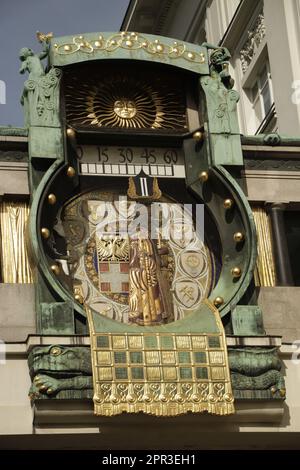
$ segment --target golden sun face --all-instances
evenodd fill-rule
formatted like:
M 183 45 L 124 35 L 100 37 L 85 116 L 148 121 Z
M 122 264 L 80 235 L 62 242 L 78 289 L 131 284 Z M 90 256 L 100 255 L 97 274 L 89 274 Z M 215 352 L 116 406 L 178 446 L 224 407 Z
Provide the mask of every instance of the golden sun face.
M 115 76 L 110 76 L 100 81 L 98 75 L 83 82 L 73 75 L 67 86 L 66 100 L 67 118 L 69 123 L 76 126 L 91 127 L 114 127 L 144 129 L 184 129 L 186 125 L 185 103 L 179 92 L 166 81 L 162 81 L 158 84 L 152 84 L 150 79 L 137 79 L 131 75 L 123 74 Z
M 125 119 L 129 119 L 133 118 L 136 114 L 136 104 L 132 101 L 128 100 L 124 98 L 125 99 L 115 101 L 114 106 L 114 112 L 121 118 Z

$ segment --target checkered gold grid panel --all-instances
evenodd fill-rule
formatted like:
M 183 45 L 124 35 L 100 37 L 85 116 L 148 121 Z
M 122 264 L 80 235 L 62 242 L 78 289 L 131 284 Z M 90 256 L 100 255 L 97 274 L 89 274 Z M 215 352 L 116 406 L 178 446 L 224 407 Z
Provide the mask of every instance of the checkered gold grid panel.
M 224 333 L 212 334 L 144 333 L 135 334 L 129 333 L 114 334 L 110 333 L 92 333 L 92 354 L 93 372 L 95 393 L 94 397 L 95 413 L 102 415 L 114 415 L 124 411 L 131 412 L 142 412 L 162 416 L 170 416 L 185 413 L 189 411 L 198 412 L 206 411 L 216 414 L 232 414 L 234 410 Z

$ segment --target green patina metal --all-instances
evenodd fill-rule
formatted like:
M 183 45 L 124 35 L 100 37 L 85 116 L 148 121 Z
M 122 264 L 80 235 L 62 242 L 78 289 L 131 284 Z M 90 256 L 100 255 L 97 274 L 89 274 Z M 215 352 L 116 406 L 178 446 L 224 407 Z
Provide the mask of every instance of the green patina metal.
M 247 399 L 251 398 L 258 399 L 281 399 L 285 398 L 285 387 L 283 375 L 281 374 L 282 363 L 278 356 L 278 348 L 273 348 L 246 347 L 244 348 L 228 348 L 228 354 L 231 374 L 231 378 L 236 398 Z
M 49 56 L 50 64 L 57 67 L 93 60 L 112 60 L 124 59 L 156 62 L 181 68 L 187 70 L 202 74 L 209 74 L 208 63 L 207 49 L 197 45 L 160 36 L 156 36 L 147 34 L 131 33 L 121 33 L 109 32 L 101 33 L 86 33 L 73 36 L 65 36 L 51 39 L 51 48 Z M 173 50 L 177 48 L 177 52 Z
M 0 126 L 0 136 L 10 136 L 27 137 L 28 135 L 28 128 L 17 128 L 10 126 Z
M 184 332 L 190 330 L 190 324 L 193 324 L 193 332 L 199 332 L 216 333 L 218 332 L 215 318 L 210 309 L 206 304 L 202 304 L 200 307 L 181 320 L 167 324 L 158 326 L 141 326 L 125 324 L 97 315 L 96 313 L 92 313 L 95 326 L 97 331 L 106 332 L 126 332 L 130 333 L 155 332 L 161 333 L 162 332 Z
M 29 355 L 28 362 L 32 385 L 30 391 L 30 395 L 32 399 L 54 398 L 52 397 L 73 399 L 76 398 L 92 398 L 93 392 L 91 357 L 89 347 L 65 347 L 61 345 L 53 345 L 46 347 L 38 347 L 33 349 Z
M 255 260 L 255 244 L 254 227 L 250 208 L 242 192 L 229 173 L 222 168 L 215 166 L 218 161 L 216 155 L 214 143 L 206 139 L 203 145 L 195 144 L 194 139 L 185 139 L 187 184 L 195 194 L 201 197 L 210 210 L 214 214 L 221 237 L 222 243 L 227 250 L 223 257 L 223 267 L 220 279 L 211 297 L 226 294 L 226 303 L 221 307 L 221 311 L 224 316 L 230 309 L 230 305 L 237 303 L 246 289 L 252 275 L 252 271 Z M 42 241 L 36 223 L 40 218 L 39 214 L 46 196 L 45 192 L 49 189 L 49 182 L 55 178 L 56 169 L 63 166 L 64 148 L 62 144 L 58 113 L 59 106 L 58 99 L 58 86 L 60 74 L 50 69 L 49 73 L 34 77 L 37 82 L 29 92 L 26 81 L 24 98 L 28 111 L 28 122 L 35 125 L 30 125 L 30 142 L 29 151 L 30 157 L 36 160 L 43 159 L 55 161 L 39 183 L 38 188 L 34 179 L 35 167 L 31 168 L 32 189 L 35 194 L 32 204 L 30 228 L 30 237 L 34 258 L 39 261 L 39 272 L 63 301 L 73 301 L 70 293 L 59 284 L 53 274 L 49 272 L 49 263 L 41 253 L 43 253 Z M 219 93 L 213 93 L 214 97 L 213 104 L 207 97 L 207 110 L 208 122 L 207 135 L 214 133 L 227 141 L 235 138 L 238 131 L 235 106 L 227 108 L 236 93 L 226 88 L 224 84 L 224 76 L 218 72 L 216 65 L 211 64 L 211 75 L 206 75 L 201 80 L 206 80 L 213 87 L 217 86 Z M 39 85 L 39 79 L 48 87 L 53 110 L 52 119 L 49 123 L 48 115 L 37 117 L 36 108 L 37 100 L 32 97 Z M 58 59 L 53 46 L 50 50 L 50 65 L 64 65 L 85 60 L 89 53 L 79 50 L 71 54 L 61 54 Z M 234 231 L 243 230 L 246 234 L 246 240 L 242 251 L 237 250 L 232 238 Z M 206 186 L 204 194 L 197 173 L 203 169 L 210 169 L 212 177 Z M 227 215 L 223 207 L 223 199 L 233 197 L 237 207 L 232 211 L 233 217 Z M 114 50 L 110 58 L 117 58 L 119 54 L 129 54 L 140 60 L 140 49 L 129 51 L 122 48 Z M 233 281 L 231 271 L 237 264 L 242 268 L 243 276 L 237 281 Z M 61 40 L 53 40 L 51 44 L 67 44 L 70 38 L 61 38 Z M 170 64 L 176 67 L 181 67 L 181 59 L 170 59 Z M 49 88 L 48 81 L 44 78 L 52 74 L 54 85 Z M 227 56 L 223 54 L 219 61 L 221 68 L 226 62 Z M 225 119 L 218 117 L 217 109 L 225 111 Z M 83 309 L 73 302 L 75 309 L 84 315 Z M 208 69 L 204 71 L 198 63 L 197 73 L 207 73 Z M 157 39 L 158 43 L 162 43 L 161 38 L 154 38 L 149 36 L 148 41 L 153 41 Z M 101 58 L 102 52 L 93 53 L 93 58 Z M 207 191 L 212 194 L 211 201 L 206 201 Z M 198 53 L 203 54 L 203 48 L 198 48 Z M 235 154 L 234 146 L 229 153 Z M 159 53 L 155 60 L 161 61 Z M 206 96 L 211 95 L 211 91 L 205 92 Z M 226 164 L 233 164 L 232 158 Z M 44 125 L 36 126 L 41 123 L 44 118 Z M 213 187 L 208 188 L 214 179 Z M 219 194 L 222 187 L 222 198 Z M 188 68 L 193 71 L 193 66 Z M 91 39 L 92 35 L 86 38 Z M 239 143 L 239 152 L 241 147 Z
M 232 320 L 233 334 L 239 336 L 247 335 L 248 336 L 252 336 L 265 335 L 265 331 L 263 327 L 263 317 L 261 308 L 257 306 L 249 305 L 239 305 L 232 309 L 231 316 Z
M 296 158 L 291 159 L 287 158 L 273 158 L 275 157 L 267 158 L 245 158 L 245 166 L 244 164 L 245 169 L 264 171 L 266 170 L 285 171 L 290 171 L 295 172 L 300 170 L 300 159 L 297 154 Z
M 69 302 L 62 302 L 40 303 L 40 319 L 41 323 L 40 327 L 40 331 L 43 331 L 43 334 L 68 334 L 72 335 L 75 330 L 74 319 L 73 302 L 67 301 Z
M 216 160 L 214 151 L 207 147 L 208 141 L 202 146 L 195 144 L 192 138 L 184 142 L 187 157 L 186 161 L 187 177 L 187 183 L 196 194 L 207 204 L 217 221 L 218 228 L 221 235 L 223 245 L 228 251 L 223 258 L 223 266 L 228 266 L 227 271 L 223 268 L 221 278 L 213 294 L 217 296 L 226 293 L 228 300 L 222 308 L 222 313 L 227 313 L 232 303 L 235 291 L 239 290 L 240 294 L 235 301 L 236 303 L 244 291 L 240 286 L 247 283 L 247 279 L 252 276 L 252 271 L 255 258 L 255 253 L 252 257 L 252 262 L 246 260 L 243 254 L 248 250 L 248 255 L 255 250 L 255 242 L 253 238 L 254 228 L 250 209 L 246 200 L 238 186 L 227 172 L 223 168 L 211 169 L 211 173 L 215 175 L 215 188 L 211 188 L 212 199 L 209 203 L 204 200 L 206 196 L 201 188 L 201 183 L 197 177 L 199 170 L 216 165 Z M 230 134 L 238 131 L 235 108 L 228 111 L 228 91 L 218 73 L 214 70 L 211 77 L 207 75 L 206 80 L 221 89 L 221 93 L 212 93 L 217 96 L 212 104 L 208 99 L 207 107 L 208 113 L 209 136 L 212 132 L 227 139 Z M 56 163 L 43 179 L 39 187 L 39 195 L 35 194 L 35 199 L 39 204 L 48 181 L 53 174 L 63 154 L 63 149 L 61 141 L 55 138 L 55 132 L 60 133 L 60 128 L 53 128 L 48 126 L 48 120 L 46 116 L 43 130 L 38 126 L 30 126 L 30 154 L 32 158 L 56 158 Z M 220 210 L 223 200 L 227 197 L 233 197 L 237 205 L 242 210 L 243 216 L 237 214 L 238 210 L 234 209 L 230 227 L 232 231 L 230 236 L 224 208 Z M 247 235 L 243 252 L 237 250 L 232 238 L 234 232 L 243 229 Z M 69 297 L 68 293 L 58 285 L 53 275 L 49 273 L 46 277 L 55 290 L 64 294 L 64 300 Z M 234 282 L 230 271 L 236 264 L 240 264 L 243 271 L 243 276 L 238 282 Z M 37 231 L 36 222 L 38 214 L 33 203 L 31 218 L 34 222 L 30 239 L 34 240 Z M 40 253 L 44 251 L 41 246 L 41 239 L 39 235 L 33 249 L 37 255 L 36 259 L 40 259 Z M 25 101 L 28 97 L 29 116 L 31 116 L 31 110 L 36 111 L 36 99 L 29 102 L 27 86 L 26 85 Z M 225 121 L 218 117 L 218 112 L 221 108 L 227 114 Z M 53 109 L 58 109 L 57 95 L 53 104 Z M 58 118 L 56 114 L 51 123 L 57 124 Z M 219 190 L 223 186 L 223 197 L 218 196 Z M 47 266 L 46 261 L 43 272 L 47 272 Z M 36 124 L 36 112 L 32 121 Z M 205 190 L 207 193 L 207 186 L 211 184 L 211 180 L 206 186 Z M 86 54 L 79 51 L 73 54 Z M 37 81 L 46 77 L 42 75 Z M 54 77 L 61 76 L 57 72 Z M 236 153 L 231 148 L 231 154 Z M 190 184 L 193 178 L 197 180 Z M 55 86 L 55 93 L 59 92 Z M 135 50 L 129 53 L 137 53 Z M 223 106 L 227 105 L 227 111 Z M 227 119 L 230 114 L 231 119 Z M 81 61 L 80 57 L 76 60 Z
M 24 86 L 22 98 L 29 138 L 30 180 L 32 198 L 28 232 L 29 249 L 35 264 L 36 298 L 39 332 L 46 334 L 72 334 L 76 332 L 75 317 L 85 318 L 85 312 L 50 269 L 53 260 L 45 250 L 40 230 L 53 224 L 59 207 L 78 191 L 78 177 L 66 179 L 67 166 L 73 164 L 74 154 L 66 137 L 60 101 L 60 87 L 61 69 L 76 63 L 102 60 L 104 68 L 108 60 L 121 60 L 150 61 L 186 70 L 200 75 L 199 81 L 202 100 L 201 105 L 203 141 L 196 141 L 190 134 L 183 137 L 183 147 L 185 154 L 186 184 L 196 200 L 204 202 L 216 224 L 223 248 L 221 273 L 218 282 L 210 296 L 211 302 L 218 296 L 225 300 L 219 308 L 222 317 L 233 312 L 231 322 L 234 334 L 264 335 L 259 310 L 245 306 L 237 306 L 252 280 L 256 256 L 256 235 L 252 212 L 242 189 L 223 165 L 240 167 L 243 163 L 241 141 L 238 125 L 236 108 L 238 93 L 232 89 L 232 81 L 228 73 L 228 52 L 222 48 L 213 49 L 208 62 L 210 45 L 197 46 L 157 36 L 145 35 L 141 36 L 134 33 L 90 33 L 79 36 L 69 36 L 53 39 L 40 55 L 22 51 L 21 58 L 23 63 L 21 71 L 28 71 L 30 75 Z M 34 382 L 31 392 L 37 398 L 55 395 L 59 398 L 70 398 L 91 397 L 92 382 L 91 377 L 90 353 L 88 348 L 64 348 L 60 345 L 47 348 L 35 348 L 29 358 L 31 375 Z M 241 398 L 282 398 L 284 386 L 276 351 L 251 349 L 229 349 L 230 365 L 235 396 Z M 213 331 L 215 324 L 211 320 L 208 306 L 204 305 L 183 320 L 158 327 L 151 327 L 151 331 L 162 330 L 171 332 L 184 331 L 188 322 L 193 322 L 193 331 Z M 100 331 L 146 331 L 148 327 L 130 326 L 97 316 Z M 2 128 L 0 135 L 27 135 L 27 129 L 13 130 Z M 50 192 L 56 195 L 58 203 L 50 207 L 46 199 Z M 48 53 L 50 67 L 46 72 L 39 61 Z M 271 137 L 261 139 L 264 145 L 275 145 L 279 139 Z M 239 245 L 234 241 L 233 234 L 241 231 L 245 237 Z M 226 209 L 223 202 L 227 199 L 234 201 L 232 208 Z M 236 279 L 231 273 L 236 268 L 240 269 L 240 274 Z M 207 172 L 209 178 L 199 178 L 200 172 Z M 243 138 L 243 143 L 256 143 L 251 139 Z M 57 363 L 53 370 L 53 357 Z
M 19 162 L 28 162 L 28 152 L 21 150 L 0 150 L 0 161 Z
M 223 267 L 219 281 L 210 296 L 212 300 L 219 296 L 224 298 L 224 304 L 219 307 L 222 316 L 226 315 L 240 300 L 247 289 L 252 278 L 256 259 L 256 234 L 253 216 L 251 209 L 242 190 L 236 182 L 231 176 L 222 166 L 216 167 L 206 168 L 209 172 L 209 179 L 204 183 L 198 178 L 189 186 L 194 193 L 205 203 L 212 214 L 216 222 L 223 247 L 222 262 Z M 194 161 L 196 160 L 191 154 L 187 154 L 186 159 L 187 174 L 190 174 L 190 179 L 195 176 Z M 245 240 L 241 246 L 234 242 L 233 236 L 235 232 L 241 232 L 245 233 Z M 231 270 L 237 266 L 242 270 L 242 276 L 238 279 L 233 279 Z M 224 207 L 224 199 L 231 198 L 234 202 L 232 209 L 226 211 Z
M 229 73 L 229 65 L 228 60 L 231 56 L 229 52 L 226 48 L 218 48 L 206 43 L 206 47 L 213 50 L 210 56 L 210 75 L 201 77 L 200 81 L 206 97 L 209 136 L 211 148 L 211 153 L 212 165 L 243 165 L 243 159 L 240 142 L 240 134 L 236 107 L 239 100 L 239 95 L 237 91 L 232 89 L 234 82 Z
M 60 345 L 52 345 L 45 347 L 35 347 L 29 355 L 28 362 L 32 383 L 30 394 L 33 400 L 55 398 L 59 399 L 92 398 L 93 392 L 91 357 L 89 347 L 68 347 Z M 282 400 L 285 396 L 285 388 L 283 376 L 280 371 L 282 364 L 278 356 L 278 348 L 261 348 L 228 348 L 228 354 L 232 384 L 235 397 L 241 399 L 277 399 Z
M 300 146 L 300 141 L 299 137 L 295 137 L 280 135 L 277 133 L 271 133 L 269 134 L 260 134 L 252 136 L 245 135 L 241 135 L 241 140 L 243 145 L 253 145 L 276 146 L 280 145 L 285 146 Z

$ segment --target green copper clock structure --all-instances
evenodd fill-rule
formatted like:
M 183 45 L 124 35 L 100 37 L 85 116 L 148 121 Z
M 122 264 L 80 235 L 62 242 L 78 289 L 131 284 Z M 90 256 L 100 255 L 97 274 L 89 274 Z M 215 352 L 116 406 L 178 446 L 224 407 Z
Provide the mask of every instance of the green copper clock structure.
M 238 343 L 241 332 L 249 331 L 249 335 L 262 337 L 261 310 L 245 300 L 251 289 L 257 244 L 253 215 L 239 182 L 243 159 L 237 112 L 238 96 L 228 71 L 229 50 L 205 44 L 199 46 L 167 38 L 131 32 L 94 33 L 56 38 L 46 35 L 39 35 L 44 51 L 38 56 L 28 49 L 21 50 L 22 71 L 29 71 L 22 98 L 29 135 L 29 173 L 31 192 L 31 204 L 27 233 L 28 247 L 35 276 L 37 331 L 42 337 L 54 335 L 59 344 L 34 348 L 28 358 L 32 383 L 30 394 L 33 400 L 93 398 L 95 413 L 102 416 L 141 412 L 158 416 L 173 416 L 188 412 L 226 415 L 234 413 L 234 399 L 283 399 L 285 392 L 276 349 L 268 347 L 260 350 L 261 358 L 258 362 L 256 346 L 227 349 L 228 335 L 233 334 Z M 48 55 L 48 67 L 44 70 L 39 59 Z M 83 347 L 81 337 L 88 334 L 90 347 Z M 45 356 L 51 359 L 45 370 Z
M 216 58 L 213 50 L 209 61 L 207 48 L 159 37 L 131 33 L 97 34 L 50 39 L 49 52 L 49 71 L 41 78 L 30 78 L 25 84 L 24 98 L 30 132 L 30 175 L 33 194 L 28 234 L 30 252 L 35 264 L 38 281 L 38 299 L 39 323 L 41 331 L 52 331 L 62 305 L 64 313 L 59 326 L 62 332 L 76 332 L 73 318 L 83 319 L 86 315 L 82 303 L 87 295 L 83 275 L 89 278 L 95 289 L 110 288 L 104 274 L 99 278 L 97 269 L 112 259 L 97 259 L 96 247 L 89 260 L 85 259 L 88 242 L 92 243 L 90 213 L 93 203 L 99 213 L 101 201 L 115 201 L 117 195 L 127 196 L 128 180 L 144 170 L 147 177 L 157 180 L 163 202 L 204 204 L 208 222 L 206 233 L 206 263 L 210 264 L 207 286 L 199 285 L 203 298 L 207 296 L 224 317 L 233 309 L 245 293 L 251 281 L 256 255 L 256 237 L 252 213 L 242 189 L 228 170 L 242 166 L 242 156 L 236 109 L 238 94 L 232 89 L 227 70 L 226 51 Z M 124 269 L 116 292 L 123 301 L 128 293 L 128 269 L 125 265 L 128 260 L 125 255 L 124 263 L 110 269 Z M 179 276 L 176 272 L 170 268 L 169 276 Z M 188 262 L 197 264 L 197 260 L 190 257 Z M 175 253 L 171 249 L 170 264 Z

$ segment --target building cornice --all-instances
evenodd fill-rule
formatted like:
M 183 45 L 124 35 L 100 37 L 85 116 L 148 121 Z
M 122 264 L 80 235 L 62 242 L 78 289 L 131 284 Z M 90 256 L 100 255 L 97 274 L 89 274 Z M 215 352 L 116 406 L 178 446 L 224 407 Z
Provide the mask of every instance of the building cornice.
M 245 31 L 250 19 L 261 1 L 262 0 L 241 0 L 241 1 L 223 37 L 220 41 L 220 45 L 227 47 L 230 50 L 235 50 L 237 43 Z

